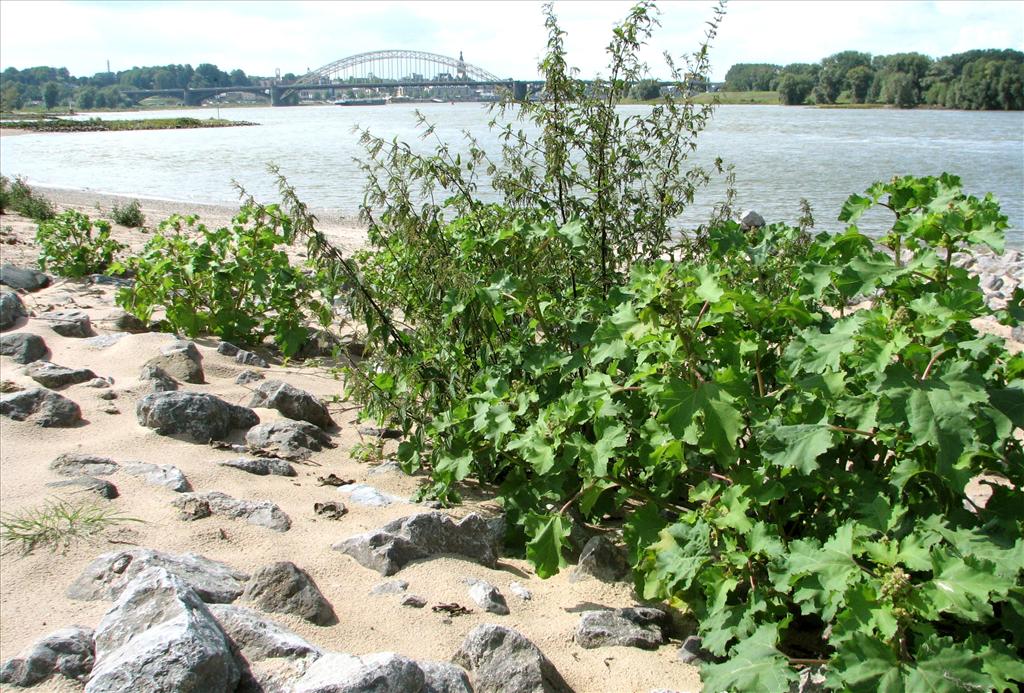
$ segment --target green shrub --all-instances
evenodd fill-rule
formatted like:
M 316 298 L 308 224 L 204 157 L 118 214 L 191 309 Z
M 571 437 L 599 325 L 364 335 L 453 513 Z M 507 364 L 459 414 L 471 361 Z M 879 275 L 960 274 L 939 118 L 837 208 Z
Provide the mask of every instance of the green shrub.
M 134 285 L 119 290 L 115 298 L 119 306 L 147 322 L 155 310 L 164 309 L 168 325 L 193 337 L 206 332 L 240 344 L 256 344 L 270 335 L 286 357 L 295 353 L 308 337 L 307 321 L 314 319 L 324 326 L 330 325 L 332 288 L 317 275 L 308 276 L 299 268 L 291 266 L 283 246 L 290 221 L 273 206 L 244 205 L 228 227 L 209 229 L 194 216 L 182 217 L 176 214 L 162 223 L 139 257 L 129 258 L 118 267 L 135 275 Z
M 87 215 L 73 210 L 68 210 L 50 220 L 41 222 L 37 229 L 36 240 L 40 247 L 39 265 L 41 269 L 54 272 L 62 276 L 75 278 L 94 273 L 105 273 L 112 264 L 115 255 L 126 247 L 110 237 L 111 227 L 108 222 L 101 220 L 92 221 Z
M 15 177 L 13 184 L 5 177 L 0 177 L 0 213 L 6 213 L 12 211 L 37 221 L 43 221 L 51 219 L 55 216 L 55 210 L 49 200 L 35 193 L 21 177 Z
M 142 228 L 145 224 L 145 216 L 141 210 L 139 202 L 134 199 L 122 206 L 117 203 L 114 204 L 111 211 L 111 219 L 119 225 L 131 228 Z

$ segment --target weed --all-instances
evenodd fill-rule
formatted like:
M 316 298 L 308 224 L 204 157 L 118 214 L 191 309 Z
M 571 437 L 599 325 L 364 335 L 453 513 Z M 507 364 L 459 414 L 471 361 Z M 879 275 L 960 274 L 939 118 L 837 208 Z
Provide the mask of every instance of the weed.
M 40 546 L 50 547 L 65 552 L 75 542 L 99 533 L 115 525 L 130 522 L 141 522 L 141 520 L 127 516 L 110 508 L 101 507 L 91 502 L 72 503 L 64 500 L 46 501 L 42 506 L 0 516 L 0 538 L 4 551 L 12 547 L 17 548 L 22 555 L 27 555 Z

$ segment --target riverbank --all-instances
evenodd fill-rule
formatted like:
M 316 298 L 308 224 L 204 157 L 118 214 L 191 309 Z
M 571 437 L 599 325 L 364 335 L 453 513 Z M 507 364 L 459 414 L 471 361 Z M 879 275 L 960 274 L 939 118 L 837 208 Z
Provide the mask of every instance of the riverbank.
M 244 121 L 213 118 L 205 119 L 186 117 L 169 118 L 107 120 L 96 118 L 85 120 L 74 120 L 62 118 L 44 118 L 9 121 L 15 129 L 36 132 L 93 132 L 211 128 L 255 126 L 259 123 Z

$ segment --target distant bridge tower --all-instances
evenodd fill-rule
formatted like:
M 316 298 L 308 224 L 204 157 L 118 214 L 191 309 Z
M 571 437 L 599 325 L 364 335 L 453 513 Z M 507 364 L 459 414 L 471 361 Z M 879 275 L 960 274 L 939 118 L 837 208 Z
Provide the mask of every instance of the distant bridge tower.
M 467 76 L 466 64 L 463 57 L 463 53 L 460 49 L 459 57 L 457 65 L 457 78 L 460 80 L 465 80 Z

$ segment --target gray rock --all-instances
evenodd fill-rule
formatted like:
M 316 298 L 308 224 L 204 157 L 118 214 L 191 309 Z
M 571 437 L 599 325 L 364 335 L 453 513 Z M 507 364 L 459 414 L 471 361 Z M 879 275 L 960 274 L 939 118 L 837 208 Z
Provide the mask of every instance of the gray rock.
M 145 365 L 159 367 L 176 380 L 191 383 L 204 383 L 204 375 L 201 363 L 202 358 L 192 341 L 178 340 L 162 348 L 161 354 L 147 361 Z
M 646 649 L 654 649 L 666 642 L 662 627 L 668 623 L 668 615 L 659 609 L 644 607 L 611 610 L 589 611 L 582 614 L 574 636 L 576 643 L 587 649 L 609 646 L 625 646 Z
M 1013 327 L 1011 333 L 1011 338 L 1016 341 L 1020 343 L 1024 343 L 1024 325 Z
M 261 373 L 251 370 L 244 370 L 235 378 L 235 383 L 243 385 L 263 380 L 266 377 Z
M 220 465 L 235 468 L 256 475 L 261 476 L 272 475 L 291 477 L 298 475 L 293 466 L 285 460 L 274 458 L 238 458 L 219 462 Z
M 66 488 L 73 491 L 81 491 L 93 493 L 106 500 L 111 501 L 118 497 L 118 488 L 109 481 L 91 476 L 80 476 L 73 479 L 64 479 L 60 481 L 52 481 L 45 485 L 48 488 Z
M 240 349 L 239 347 L 229 342 L 224 341 L 219 344 L 216 351 L 220 354 L 232 357 L 239 353 Z
M 677 654 L 677 659 L 681 662 L 686 664 L 695 665 L 713 660 L 713 655 L 707 651 L 702 646 L 702 641 L 699 636 L 691 635 L 684 640 Z
M 255 353 L 243 350 L 239 350 L 235 355 L 235 360 L 238 364 L 263 368 L 269 368 L 269 363 L 262 357 Z
M 474 513 L 457 522 L 444 513 L 433 511 L 397 519 L 376 530 L 352 537 L 333 546 L 334 549 L 350 555 L 363 566 L 375 570 L 386 576 L 392 575 L 412 561 L 442 554 L 455 554 L 492 568 L 498 559 L 498 543 L 486 520 Z
M 426 599 L 418 595 L 412 594 L 408 594 L 401 599 L 400 604 L 403 606 L 414 608 L 424 608 L 427 603 Z
M 227 635 L 249 661 L 259 661 L 272 658 L 283 658 L 318 657 L 322 654 L 321 650 L 294 633 L 269 620 L 254 610 L 234 605 L 220 604 L 213 604 L 208 607 Z
M 764 227 L 766 222 L 762 216 L 755 211 L 751 210 L 748 211 L 741 217 L 740 222 L 741 227 L 745 230 Z
M 347 508 L 343 503 L 336 501 L 331 501 L 323 503 L 314 503 L 314 513 L 331 520 L 338 520 L 348 512 Z
M 97 395 L 97 399 L 108 401 L 118 399 L 118 394 L 110 390 L 105 390 Z
M 118 470 L 119 466 L 113 459 L 98 456 L 78 453 L 64 453 L 55 458 L 49 465 L 49 469 L 62 476 L 71 477 L 76 477 L 84 475 L 95 476 L 103 476 L 112 474 Z
M 190 495 L 189 497 L 177 500 L 174 505 L 179 509 L 179 519 L 186 521 L 194 521 L 206 518 L 212 516 L 213 512 L 207 499 Z
M 235 519 L 244 519 L 247 523 L 281 532 L 287 531 L 291 526 L 290 518 L 275 504 L 269 501 L 249 501 L 236 499 L 223 493 L 214 491 L 203 493 L 185 493 L 173 501 L 174 506 L 184 510 L 194 501 L 205 502 L 212 514 L 221 515 Z
M 42 359 L 47 355 L 48 349 L 43 339 L 35 334 L 20 332 L 0 334 L 0 354 L 11 357 L 16 363 L 27 364 Z
M 87 276 L 89 284 L 105 286 L 112 286 L 117 288 L 126 287 L 134 286 L 134 279 L 117 277 L 96 273 Z
M 332 357 L 337 349 L 341 347 L 340 341 L 336 336 L 325 330 L 312 330 L 307 340 L 299 349 L 294 358 L 305 359 L 323 357 Z
M 188 492 L 192 490 L 191 485 L 180 469 L 173 465 L 158 465 L 142 462 L 126 464 L 121 468 L 125 473 L 142 478 L 148 484 L 164 487 L 175 492 Z
M 82 344 L 98 349 L 107 349 L 117 343 L 126 336 L 122 333 L 114 333 L 110 334 L 105 334 L 87 338 L 81 340 Z
M 502 615 L 508 615 L 510 612 L 505 598 L 495 586 L 483 580 L 469 580 L 469 596 L 475 603 L 487 612 Z
M 257 387 L 248 405 L 250 407 L 263 407 L 276 409 L 282 414 L 290 419 L 308 422 L 322 429 L 331 428 L 334 424 L 324 404 L 307 392 L 292 386 L 280 380 L 267 380 Z
M 528 601 L 532 599 L 532 593 L 520 583 L 514 581 L 509 584 L 509 590 L 520 599 L 524 601 Z
M 319 451 L 327 447 L 333 447 L 329 436 L 316 426 L 303 421 L 276 421 L 255 426 L 246 433 L 246 443 L 254 448 L 269 450 L 285 458 L 292 459 L 306 459 L 312 451 Z
M 86 338 L 94 335 L 89 316 L 81 310 L 70 310 L 66 311 L 52 311 L 39 314 L 36 319 L 48 322 L 52 330 L 62 336 L 70 338 Z
M 143 333 L 148 331 L 148 326 L 140 319 L 124 310 L 117 308 L 110 312 L 107 319 L 111 329 L 122 332 L 133 333 Z
M 27 317 L 27 312 L 21 299 L 17 293 L 10 291 L 0 291 L 0 330 L 5 330 L 15 325 L 19 318 Z
M 178 382 L 173 378 L 162 368 L 158 366 L 150 364 L 142 367 L 139 378 L 142 382 L 147 382 L 155 392 L 170 392 L 178 390 Z
M 302 677 L 294 683 L 293 693 L 421 693 L 425 683 L 424 673 L 414 661 L 403 656 L 388 652 L 382 652 L 359 657 L 338 653 L 326 653 L 310 666 Z
M 234 569 L 228 565 L 193 553 L 176 555 L 145 548 L 124 551 L 110 552 L 97 557 L 67 589 L 67 597 L 80 600 L 109 600 L 118 598 L 133 579 L 150 568 L 159 567 L 177 576 L 192 588 L 207 603 L 231 603 L 241 595 L 249 575 Z
M 516 630 L 493 624 L 485 624 L 475 627 L 467 636 L 451 660 L 469 672 L 474 692 L 479 693 L 572 693 L 570 688 L 552 664 L 534 644 Z
M 371 589 L 370 594 L 374 595 L 395 594 L 403 593 L 409 588 L 409 583 L 404 580 L 396 579 L 379 583 Z
M 401 501 L 401 499 L 385 494 L 373 487 L 365 484 L 348 484 L 338 487 L 339 491 L 348 495 L 353 503 L 367 507 L 386 507 L 397 501 Z
M 264 566 L 253 574 L 246 586 L 242 599 L 251 602 L 264 611 L 296 615 L 316 625 L 327 626 L 337 623 L 337 618 L 331 605 L 324 597 L 310 576 L 293 563 L 285 561 Z
M 42 272 L 32 269 L 20 268 L 10 264 L 5 264 L 0 267 L 0 284 L 6 285 L 16 289 L 21 289 L 32 292 L 44 288 L 50 284 L 50 278 Z
M 368 475 L 372 476 L 398 474 L 405 474 L 398 462 L 394 461 L 387 461 L 373 467 L 368 471 Z
M 447 662 L 421 661 L 417 663 L 423 672 L 425 680 L 425 687 L 422 693 L 473 693 L 466 671 L 460 667 Z
M 210 441 L 227 437 L 233 429 L 247 429 L 260 423 L 256 413 L 250 409 L 231 404 L 210 394 L 190 392 L 158 392 L 147 395 L 138 401 L 136 415 L 140 425 L 155 429 L 160 435 L 187 434 L 198 442 L 206 443 Z
M 593 577 L 604 582 L 616 582 L 630 574 L 630 567 L 624 554 L 611 542 L 603 536 L 598 535 L 591 538 L 584 547 L 580 556 L 577 566 L 570 575 L 569 582 L 576 582 L 589 577 Z
M 112 378 L 108 379 L 106 378 L 98 377 L 84 383 L 86 386 L 98 389 L 105 389 L 110 387 L 113 382 Z
M 25 372 L 30 377 L 44 387 L 52 389 L 60 388 L 75 384 L 83 383 L 98 377 L 91 369 L 85 368 L 74 369 L 57 365 L 47 361 L 34 361 L 28 365 Z
M 194 591 L 178 577 L 160 568 L 152 568 L 136 577 L 104 616 L 95 632 L 96 661 L 85 693 L 200 691 L 212 693 L 234 692 L 241 676 L 230 642 L 212 614 Z
M 42 427 L 72 427 L 81 421 L 81 410 L 76 403 L 48 389 L 36 388 L 7 394 L 0 396 L 0 414 L 17 421 L 29 420 Z
M 4 662 L 0 669 L 0 683 L 23 687 L 32 686 L 45 680 L 54 675 L 60 675 L 71 680 L 83 681 L 88 678 L 94 664 L 93 643 L 93 630 L 76 625 L 53 632 L 37 641 L 19 655 Z

